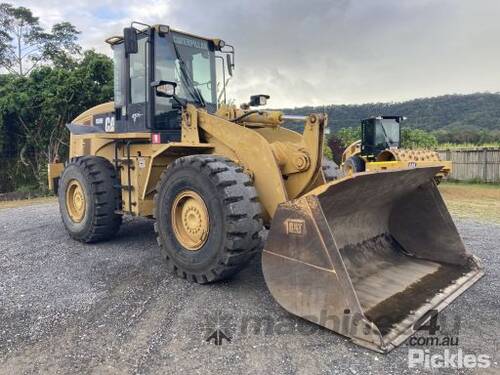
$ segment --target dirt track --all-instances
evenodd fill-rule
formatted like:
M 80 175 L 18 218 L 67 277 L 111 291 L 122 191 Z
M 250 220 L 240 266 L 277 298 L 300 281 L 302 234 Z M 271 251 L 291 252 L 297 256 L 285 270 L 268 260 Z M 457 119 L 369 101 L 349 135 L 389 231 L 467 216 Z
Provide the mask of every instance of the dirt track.
M 96 245 L 84 245 L 70 240 L 60 221 L 57 205 L 52 203 L 16 208 L 2 209 L 0 215 L 0 373 L 76 373 L 171 373 L 182 370 L 192 373 L 349 373 L 415 373 L 407 364 L 409 345 L 404 345 L 385 356 L 357 347 L 342 337 L 298 319 L 293 318 L 275 303 L 265 286 L 257 259 L 233 280 L 207 286 L 195 285 L 170 275 L 162 265 L 153 231 L 152 222 L 140 219 L 125 222 L 116 240 Z M 482 259 L 487 275 L 438 316 L 443 328 L 453 328 L 453 322 L 459 321 L 459 346 L 451 350 L 461 349 L 465 353 L 488 354 L 492 360 L 491 373 L 497 373 L 500 347 L 497 337 L 500 330 L 500 226 L 461 219 L 456 223 L 468 248 Z M 223 331 L 233 340 L 217 346 L 204 341 L 215 328 L 218 312 Z M 268 333 L 255 334 L 252 327 L 245 331 L 243 323 L 256 317 L 265 318 L 273 325 Z M 441 354 L 443 347 L 421 347 Z

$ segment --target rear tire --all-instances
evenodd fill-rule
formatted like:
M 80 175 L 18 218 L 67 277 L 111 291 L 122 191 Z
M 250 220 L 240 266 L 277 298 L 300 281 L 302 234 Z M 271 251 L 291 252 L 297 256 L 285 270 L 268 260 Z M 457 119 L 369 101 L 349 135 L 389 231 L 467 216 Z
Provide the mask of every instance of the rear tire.
M 120 206 L 120 195 L 119 184 L 114 167 L 107 159 L 95 156 L 85 156 L 72 159 L 65 168 L 59 180 L 58 193 L 58 199 L 62 220 L 71 237 L 76 240 L 86 243 L 101 241 L 112 238 L 119 230 L 123 217 L 115 212 Z
M 354 173 L 364 172 L 365 170 L 365 162 L 360 156 L 356 155 L 354 155 L 345 161 L 343 165 L 343 171 L 345 175 L 351 175 Z
M 173 162 L 162 174 L 156 189 L 155 202 L 155 229 L 162 254 L 170 270 L 179 276 L 198 283 L 207 283 L 231 277 L 243 268 L 262 248 L 261 232 L 263 227 L 260 204 L 257 197 L 257 193 L 248 175 L 237 165 L 230 160 L 222 157 L 207 155 L 194 155 L 180 158 Z M 181 207 L 178 215 L 177 210 L 183 198 L 188 201 Z M 200 235 L 200 230 L 206 231 L 204 235 Z M 191 210 L 195 214 L 189 217 Z

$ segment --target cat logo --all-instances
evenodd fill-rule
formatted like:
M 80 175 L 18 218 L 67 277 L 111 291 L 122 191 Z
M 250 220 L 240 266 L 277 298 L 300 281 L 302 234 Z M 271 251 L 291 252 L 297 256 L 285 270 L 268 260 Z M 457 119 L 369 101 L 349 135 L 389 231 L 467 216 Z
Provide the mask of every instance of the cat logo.
M 415 168 L 417 167 L 417 163 L 415 162 L 409 162 L 408 165 L 409 168 Z
M 106 116 L 104 120 L 104 124 L 105 132 L 114 132 L 115 130 L 115 117 L 113 116 Z M 97 124 L 97 119 L 96 122 Z
M 305 221 L 302 219 L 287 219 L 285 222 L 287 235 L 288 234 L 299 235 L 301 236 L 305 234 Z

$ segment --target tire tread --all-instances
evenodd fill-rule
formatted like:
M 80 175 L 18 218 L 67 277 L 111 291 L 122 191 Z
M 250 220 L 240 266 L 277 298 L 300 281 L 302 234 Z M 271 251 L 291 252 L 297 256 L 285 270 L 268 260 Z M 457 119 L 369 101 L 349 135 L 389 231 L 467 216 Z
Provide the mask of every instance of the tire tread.
M 122 220 L 122 216 L 115 213 L 115 209 L 120 206 L 120 191 L 115 187 L 119 185 L 116 175 L 116 172 L 113 166 L 107 159 L 96 156 L 84 156 L 71 159 L 65 168 L 74 165 L 80 169 L 83 175 L 88 179 L 91 190 L 89 193 L 91 201 L 95 203 L 94 215 L 91 219 L 90 227 L 88 231 L 82 235 L 78 235 L 69 231 L 72 238 L 85 243 L 90 243 L 102 241 L 112 238 L 119 230 Z M 61 184 L 64 178 L 59 179 L 59 191 L 64 194 Z M 62 215 L 64 208 L 60 207 Z
M 207 155 L 192 155 L 177 159 L 163 171 L 156 188 L 156 193 L 154 199 L 154 217 L 159 218 L 159 192 L 162 185 L 167 184 L 171 171 L 178 168 L 197 167 L 203 175 L 207 176 L 218 190 L 220 199 L 223 205 L 227 224 L 225 244 L 219 255 L 219 262 L 213 267 L 202 273 L 196 274 L 184 269 L 170 257 L 162 242 L 158 226 L 154 227 L 157 235 L 157 239 L 169 269 L 181 277 L 202 284 L 209 283 L 228 278 L 240 271 L 252 258 L 262 250 L 263 245 L 262 232 L 263 224 L 261 206 L 258 200 L 257 193 L 249 176 L 243 172 L 243 168 L 226 157 Z

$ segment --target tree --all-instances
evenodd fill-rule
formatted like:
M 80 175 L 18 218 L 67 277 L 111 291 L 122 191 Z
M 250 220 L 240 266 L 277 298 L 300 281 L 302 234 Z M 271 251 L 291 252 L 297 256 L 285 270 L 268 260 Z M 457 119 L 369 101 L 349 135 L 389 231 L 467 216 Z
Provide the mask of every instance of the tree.
M 81 48 L 77 43 L 77 39 L 79 32 L 73 25 L 67 22 L 58 23 L 52 26 L 50 32 L 46 32 L 39 24 L 39 19 L 33 15 L 30 9 L 23 7 L 15 7 L 7 3 L 0 3 L 0 65 L 10 73 L 26 76 L 42 62 L 50 62 L 57 66 L 67 65 L 74 62 L 71 56 L 80 54 Z
M 342 153 L 344 152 L 345 148 L 342 141 L 338 136 L 338 135 L 334 133 L 329 136 L 327 142 L 328 147 L 331 151 L 332 155 L 332 160 L 339 165 L 341 164 L 342 158 Z
M 361 139 L 361 130 L 359 126 L 356 128 L 341 128 L 336 134 L 337 136 L 340 140 L 344 148 L 345 148 L 354 142 Z
M 323 145 L 323 156 L 327 158 L 329 160 L 333 160 L 333 157 L 332 150 L 329 146 L 328 142 L 328 138 L 325 138 Z
M 401 147 L 404 148 L 414 149 L 418 148 L 431 149 L 436 148 L 438 144 L 437 140 L 435 136 L 421 129 L 401 128 Z
M 42 191 L 46 185 L 46 165 L 57 155 L 62 155 L 67 144 L 68 134 L 65 125 L 83 111 L 93 106 L 110 100 L 113 93 L 113 76 L 112 61 L 107 56 L 91 51 L 86 51 L 82 61 L 69 68 L 44 66 L 34 69 L 30 75 L 26 77 L 12 74 L 3 79 L 0 89 L 0 118 L 3 118 L 3 124 L 8 131 L 7 135 L 12 138 L 10 143 L 15 146 L 15 153 L 18 157 L 17 165 L 11 178 L 19 181 L 36 183 Z
M 439 131 L 436 135 L 440 143 L 461 143 L 466 142 L 475 144 L 489 142 L 500 142 L 496 132 L 500 129 L 500 92 L 498 93 L 479 93 L 464 95 L 446 95 L 437 97 L 416 99 L 404 102 L 388 103 L 370 103 L 358 105 L 337 105 L 313 107 L 304 107 L 289 109 L 285 109 L 285 113 L 300 115 L 326 110 L 329 120 L 329 126 L 336 131 L 342 127 L 359 128 L 361 119 L 379 115 L 402 115 L 408 118 L 404 123 L 405 127 L 422 129 L 426 131 Z

